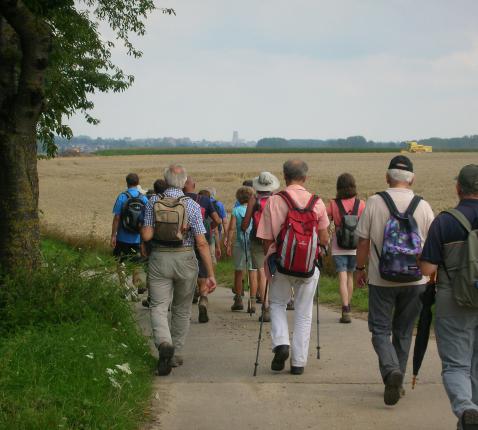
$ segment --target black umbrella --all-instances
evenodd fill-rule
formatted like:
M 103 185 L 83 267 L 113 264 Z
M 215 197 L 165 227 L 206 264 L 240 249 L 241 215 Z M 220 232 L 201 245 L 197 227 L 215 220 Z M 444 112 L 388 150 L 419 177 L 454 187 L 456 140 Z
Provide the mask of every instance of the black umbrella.
M 417 381 L 417 376 L 423 361 L 423 359 L 427 349 L 430 333 L 430 329 L 433 316 L 432 311 L 432 307 L 435 302 L 436 286 L 435 282 L 429 282 L 425 290 L 420 296 L 423 306 L 420 315 L 417 329 L 417 333 L 415 342 L 413 360 L 413 372 L 412 389 L 414 389 Z

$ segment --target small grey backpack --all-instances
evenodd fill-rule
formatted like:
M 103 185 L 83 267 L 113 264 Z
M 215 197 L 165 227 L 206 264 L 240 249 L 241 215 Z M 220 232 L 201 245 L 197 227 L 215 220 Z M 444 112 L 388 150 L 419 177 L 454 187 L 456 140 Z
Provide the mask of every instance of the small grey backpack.
M 352 211 L 349 213 L 346 212 L 341 199 L 334 199 L 342 218 L 341 223 L 336 229 L 336 234 L 337 242 L 340 248 L 353 250 L 357 248 L 358 242 L 358 236 L 356 231 L 359 219 L 358 213 L 360 204 L 360 200 L 356 198 Z

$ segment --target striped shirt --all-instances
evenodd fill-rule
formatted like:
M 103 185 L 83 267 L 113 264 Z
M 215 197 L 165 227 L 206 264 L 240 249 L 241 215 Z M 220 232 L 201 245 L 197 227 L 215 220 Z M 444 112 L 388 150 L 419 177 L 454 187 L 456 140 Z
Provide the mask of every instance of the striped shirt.
M 201 211 L 199 204 L 194 201 L 190 198 L 186 198 L 184 201 L 188 218 L 188 223 L 190 227 L 183 241 L 183 246 L 188 247 L 194 247 L 194 236 L 207 234 L 203 223 Z M 157 195 L 153 195 L 150 199 L 145 208 L 144 223 L 143 225 L 149 227 L 154 227 L 155 222 L 154 215 L 154 204 L 161 198 Z M 177 188 L 168 188 L 163 194 L 164 196 L 172 198 L 179 198 L 184 196 L 183 191 Z

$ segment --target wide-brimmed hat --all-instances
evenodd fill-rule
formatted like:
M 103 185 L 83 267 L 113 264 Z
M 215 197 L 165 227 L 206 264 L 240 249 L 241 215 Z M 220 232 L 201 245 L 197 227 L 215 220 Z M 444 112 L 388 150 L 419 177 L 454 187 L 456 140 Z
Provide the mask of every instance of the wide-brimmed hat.
M 277 190 L 280 186 L 280 182 L 278 178 L 271 173 L 266 171 L 267 172 L 261 172 L 259 176 L 253 179 L 253 187 L 256 191 L 263 192 L 267 192 L 267 191 L 271 192 Z

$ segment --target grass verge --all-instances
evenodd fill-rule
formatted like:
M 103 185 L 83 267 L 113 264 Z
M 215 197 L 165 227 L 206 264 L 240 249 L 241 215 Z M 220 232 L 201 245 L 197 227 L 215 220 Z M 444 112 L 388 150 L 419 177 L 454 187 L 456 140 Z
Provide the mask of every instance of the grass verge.
M 51 239 L 44 239 L 42 243 L 44 265 L 33 274 L 19 273 L 13 278 L 3 279 L 0 291 L 0 311 L 2 315 L 0 322 L 0 428 L 5 429 L 136 429 L 144 417 L 151 393 L 153 361 L 145 338 L 138 331 L 129 303 L 123 299 L 112 277 L 113 262 L 95 253 L 75 249 Z

